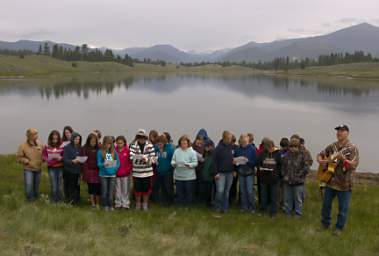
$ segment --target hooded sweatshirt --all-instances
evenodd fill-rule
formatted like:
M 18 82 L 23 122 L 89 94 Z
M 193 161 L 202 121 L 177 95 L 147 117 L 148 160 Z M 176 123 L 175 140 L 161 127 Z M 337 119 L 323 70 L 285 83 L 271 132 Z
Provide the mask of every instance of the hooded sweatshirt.
M 63 159 L 64 165 L 64 170 L 71 173 L 75 174 L 79 174 L 81 171 L 81 163 L 75 164 L 71 161 L 75 159 L 80 155 L 81 147 L 81 143 L 82 139 L 81 135 L 75 132 L 74 132 L 71 137 L 70 143 L 65 146 L 64 149 L 63 155 L 64 161 Z M 80 137 L 80 141 L 79 145 L 75 145 L 74 143 L 74 139 L 79 136 Z
M 265 184 L 274 184 L 279 181 L 281 169 L 281 155 L 279 150 L 275 150 L 275 151 L 271 153 L 267 150 L 263 150 L 263 152 L 258 156 L 257 161 L 257 167 L 259 168 L 262 182 Z
M 120 166 L 120 163 L 117 151 L 115 150 L 114 154 L 114 158 L 111 156 L 113 155 L 108 152 L 105 154 L 105 158 L 109 161 L 116 161 L 116 164 L 113 166 L 105 166 L 105 159 L 103 159 L 103 157 L 102 150 L 98 150 L 97 155 L 97 164 L 99 168 L 99 176 L 102 177 L 116 177 L 116 175 L 117 171 Z
M 248 159 L 248 161 L 246 165 L 251 168 L 253 168 L 255 167 L 256 159 L 256 151 L 254 147 L 250 144 L 249 143 L 246 147 L 240 146 L 236 149 L 235 156 L 236 157 L 240 157 L 240 156 L 244 157 Z M 237 167 L 238 169 L 242 167 L 242 165 L 241 165 Z
M 204 139 L 204 141 L 210 140 L 210 139 L 206 130 L 202 128 L 203 129 L 200 129 L 196 136 L 196 137 L 198 136 L 202 136 Z
M 234 148 L 235 146 L 231 144 L 226 144 L 221 140 L 217 146 L 214 152 L 213 157 L 213 162 L 212 164 L 213 172 L 216 176 L 219 173 L 229 173 L 234 171 L 233 157 L 234 155 Z
M 171 163 L 174 167 L 176 165 L 175 169 L 174 172 L 174 179 L 180 181 L 187 181 L 196 180 L 196 174 L 195 169 L 198 164 L 197 156 L 195 151 L 190 147 L 185 150 L 184 150 L 180 147 L 175 150 Z M 189 166 L 190 167 L 177 166 L 177 165 L 181 165 L 184 164 L 188 164 Z
M 155 151 L 157 155 L 158 159 L 158 162 L 157 171 L 159 175 L 163 175 L 167 174 L 171 172 L 173 168 L 172 167 L 171 162 L 174 152 L 174 148 L 171 144 L 167 143 L 164 147 L 162 153 L 160 150 L 158 146 L 156 144 L 155 149 Z
M 130 159 L 130 150 L 128 145 L 126 145 L 120 150 L 116 145 L 116 152 L 117 152 L 120 163 L 120 166 L 116 174 L 117 177 L 126 177 L 130 176 L 132 168 L 132 163 Z

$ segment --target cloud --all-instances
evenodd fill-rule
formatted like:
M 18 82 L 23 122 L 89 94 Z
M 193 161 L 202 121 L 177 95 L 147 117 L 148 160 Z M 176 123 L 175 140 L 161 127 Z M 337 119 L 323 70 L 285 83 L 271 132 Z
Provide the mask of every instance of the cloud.
M 47 30 L 41 29 L 30 29 L 23 31 L 17 31 L 13 29 L 7 28 L 0 28 L 0 38 L 4 40 L 9 40 L 30 39 L 40 40 L 45 39 L 50 39 L 50 38 L 53 34 L 52 32 Z
M 28 31 L 25 32 L 20 34 L 20 37 L 23 38 L 28 39 L 32 39 L 36 38 L 39 39 L 44 37 L 48 37 L 52 35 L 53 33 L 50 31 L 42 29 L 38 29 L 40 30 Z
M 361 22 L 361 19 L 354 18 L 352 17 L 345 17 L 347 18 L 343 18 L 336 21 L 336 23 L 343 24 L 347 24 L 349 25 L 353 23 Z
M 379 18 L 375 19 L 370 19 L 370 23 L 375 23 L 373 24 L 379 25 Z

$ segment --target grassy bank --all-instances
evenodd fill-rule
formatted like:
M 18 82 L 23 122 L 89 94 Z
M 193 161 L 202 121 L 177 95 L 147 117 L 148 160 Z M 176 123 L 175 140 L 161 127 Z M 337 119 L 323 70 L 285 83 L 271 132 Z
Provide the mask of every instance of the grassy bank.
M 0 156 L 0 214 L 0 243 L 1 255 L 154 255 L 302 255 L 378 255 L 379 247 L 379 197 L 379 186 L 358 186 L 354 192 L 352 200 L 350 216 L 346 232 L 339 238 L 333 237 L 330 231 L 318 231 L 319 223 L 320 202 L 316 184 L 307 185 L 305 215 L 300 219 L 287 218 L 281 214 L 275 219 L 264 216 L 242 214 L 235 206 L 229 214 L 219 217 L 209 210 L 202 207 L 186 210 L 173 207 L 165 208 L 154 205 L 148 213 L 131 211 L 115 212 L 93 211 L 86 205 L 74 208 L 51 205 L 45 196 L 49 191 L 47 173 L 43 170 L 41 189 L 43 196 L 37 203 L 31 204 L 24 203 L 22 169 L 15 161 L 14 156 Z M 82 198 L 86 198 L 85 185 L 82 185 Z
M 379 80 L 379 63 L 355 63 L 353 64 L 345 64 L 329 66 L 315 67 L 308 67 L 305 69 L 300 69 L 285 71 L 281 71 L 275 73 L 279 75 L 290 76 L 299 76 L 322 77 L 340 77 L 350 79 L 370 79 Z
M 73 67 L 71 62 L 64 61 L 45 56 L 31 55 L 33 56 L 27 56 L 23 59 L 16 56 L 0 56 L 0 78 L 57 78 L 67 76 L 90 76 L 97 75 L 116 76 L 114 75 L 122 76 L 158 74 L 207 74 L 238 75 L 262 75 L 273 76 L 294 77 L 298 76 L 318 78 L 340 78 L 374 80 L 379 80 L 379 63 L 367 63 L 349 64 L 320 67 L 309 67 L 303 70 L 298 69 L 286 71 L 262 71 L 240 66 L 233 66 L 223 67 L 219 65 L 211 65 L 192 67 L 179 66 L 171 64 L 164 66 L 144 64 L 137 64 L 133 67 L 131 67 L 113 62 L 75 62 L 76 67 Z
M 145 75 L 152 74 L 188 73 L 209 73 L 225 72 L 233 74 L 245 73 L 249 73 L 253 72 L 252 69 L 234 66 L 223 68 L 217 65 L 210 65 L 199 67 L 184 67 L 171 64 L 164 66 L 145 64 L 136 64 L 132 67 L 112 62 L 87 62 L 83 61 L 73 62 L 64 61 L 45 56 L 31 55 L 33 56 L 27 56 L 23 59 L 16 56 L 0 56 L 0 78 L 50 78 L 66 76 L 80 76 L 105 75 L 109 76 L 120 75 L 137 75 L 141 73 Z M 76 67 L 72 67 L 72 63 L 75 63 Z

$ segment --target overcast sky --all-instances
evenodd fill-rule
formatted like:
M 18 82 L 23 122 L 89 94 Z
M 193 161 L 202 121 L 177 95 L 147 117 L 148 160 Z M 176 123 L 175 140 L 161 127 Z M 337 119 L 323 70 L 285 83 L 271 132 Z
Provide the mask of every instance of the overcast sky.
M 122 48 L 136 46 L 150 46 L 156 44 L 171 44 L 181 49 L 202 51 L 233 47 L 252 41 L 263 42 L 286 38 L 301 37 L 322 34 L 362 22 L 368 22 L 374 25 L 379 25 L 379 0 L 223 0 L 88 0 L 0 0 L 0 40 L 13 41 L 20 39 L 47 40 L 77 44 L 87 43 L 94 46 L 105 46 L 115 48 Z

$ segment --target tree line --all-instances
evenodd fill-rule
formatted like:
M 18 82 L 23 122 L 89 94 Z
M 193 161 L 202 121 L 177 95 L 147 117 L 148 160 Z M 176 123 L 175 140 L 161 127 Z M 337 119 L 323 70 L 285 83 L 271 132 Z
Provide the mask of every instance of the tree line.
M 379 62 L 379 58 L 373 57 L 371 53 L 366 53 L 363 51 L 356 51 L 353 53 L 332 53 L 328 55 L 321 55 L 317 58 L 303 58 L 305 59 L 292 58 L 288 56 L 284 57 L 278 57 L 270 61 L 262 62 L 263 61 L 253 62 L 245 62 L 247 61 L 237 62 L 226 61 L 218 62 L 207 62 L 185 63 L 180 63 L 181 65 L 186 66 L 200 66 L 212 64 L 217 64 L 225 67 L 234 65 L 248 67 L 263 70 L 279 70 L 300 69 L 304 69 L 311 66 L 325 66 L 341 64 L 357 63 L 368 62 Z
M 112 50 L 108 49 L 102 50 L 95 48 L 96 49 L 89 48 L 87 44 L 84 44 L 80 46 L 77 46 L 73 49 L 64 47 L 55 43 L 51 48 L 46 42 L 44 44 L 39 46 L 37 53 L 39 55 L 43 55 L 50 56 L 57 59 L 68 61 L 87 61 L 94 62 L 111 61 L 123 64 L 130 66 L 133 66 L 134 60 L 127 53 L 123 57 L 114 54 Z

